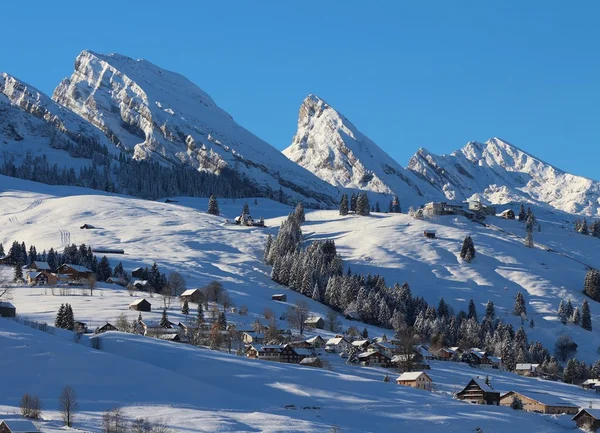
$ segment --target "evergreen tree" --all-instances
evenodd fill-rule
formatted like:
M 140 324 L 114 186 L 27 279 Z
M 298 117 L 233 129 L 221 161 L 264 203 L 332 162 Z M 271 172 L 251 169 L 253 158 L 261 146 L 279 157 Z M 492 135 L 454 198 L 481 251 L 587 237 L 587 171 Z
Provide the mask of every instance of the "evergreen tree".
M 350 201 L 350 211 L 356 213 L 357 209 L 357 197 L 355 193 L 352 193 L 352 195 Z
M 166 309 L 163 309 L 162 315 L 161 318 L 159 325 L 162 328 L 168 328 L 170 325 Z
M 74 314 L 72 308 L 70 304 L 66 304 L 65 307 L 65 313 L 64 317 L 63 328 L 68 330 L 73 331 L 75 327 L 75 323 Z
M 374 212 L 378 212 L 377 213 L 381 212 L 379 204 L 379 202 L 376 202 L 375 208 Z
M 597 237 L 595 238 L 600 238 L 600 221 L 596 220 L 592 223 L 591 232 L 592 236 Z M 0 255 L 1 257 L 2 253 L 0 250 Z
M 443 298 L 440 298 L 437 311 L 439 317 L 448 318 L 449 316 L 449 309 Z
M 520 316 L 525 316 L 526 314 L 526 308 L 525 299 L 522 293 L 518 292 L 515 299 L 514 309 L 513 311 L 515 315 Z
M 594 300 L 600 301 L 600 273 L 594 269 L 590 269 L 587 273 L 584 282 L 584 293 Z
M 250 215 L 249 205 L 246 201 L 243 206 L 242 214 L 249 215 Z
M 579 325 L 581 321 L 581 315 L 580 311 L 578 307 L 575 307 L 573 311 L 573 313 L 571 317 L 571 320 L 574 324 Z
M 0 245 L 0 257 L 4 257 L 5 255 L 5 251 L 3 246 L 1 242 Z
M 579 232 L 582 234 L 587 235 L 589 234 L 588 227 L 586 219 L 584 219 L 581 225 Z
M 200 327 L 205 324 L 203 309 L 202 303 L 199 303 L 198 306 L 197 311 L 196 322 L 198 326 L 199 327 Z
M 339 212 L 339 214 L 343 216 L 348 215 L 349 210 L 348 207 L 348 195 L 344 193 L 342 196 L 340 203 Z
M 187 299 L 185 300 L 184 300 L 182 308 L 182 315 L 183 313 L 186 317 L 189 313 L 189 304 Z
M 323 301 L 323 297 L 320 289 L 318 285 L 318 283 L 315 283 L 312 294 L 312 299 L 316 301 L 321 302 Z M 332 280 L 331 278 L 330 281 Z
M 587 300 L 584 300 L 582 305 L 581 312 L 581 325 L 583 329 L 590 331 L 592 330 L 592 326 L 590 309 Z
M 218 216 L 220 213 L 218 202 L 215 196 L 211 195 L 209 199 L 208 208 L 207 213 L 209 214 Z
M 533 231 L 533 230 L 535 223 L 535 217 L 533 213 L 529 208 L 528 213 L 528 215 L 526 221 L 526 231 Z
M 108 258 L 105 256 L 103 256 L 98 266 L 97 272 L 96 272 L 98 280 L 103 282 L 105 281 L 112 276 L 112 272 Z
M 512 400 L 510 405 L 513 410 L 523 410 L 523 404 L 521 400 L 518 396 L 515 395 Z
M 122 262 L 119 262 L 115 267 L 113 271 L 113 276 L 116 278 L 120 278 L 125 279 L 126 274 L 123 267 Z
M 57 313 L 57 315 L 55 319 L 55 327 L 58 328 L 63 328 L 65 321 L 65 305 L 61 304 Z
M 528 230 L 526 232 L 525 243 L 524 241 L 525 246 L 529 248 L 533 248 L 534 246 L 533 235 L 532 231 Z
M 388 207 L 388 213 L 393 213 L 393 200 L 390 200 Z
M 568 317 L 566 311 L 566 304 L 563 299 L 562 301 L 561 299 L 558 309 L 557 314 L 562 324 L 566 324 L 567 322 Z
M 226 330 L 227 328 L 227 322 L 225 313 L 221 312 L 219 315 L 218 319 L 218 323 L 221 330 Z
M 578 367 L 577 362 L 575 359 L 569 359 L 565 368 L 563 372 L 563 382 L 572 384 L 576 382 L 578 376 L 577 371 Z
M 472 318 L 476 320 L 477 322 L 478 318 L 475 304 L 473 299 L 471 298 L 468 305 L 468 313 L 467 318 L 470 319 Z
M 52 272 L 56 272 L 57 269 L 59 265 L 58 260 L 56 256 L 55 250 L 51 247 L 50 249 L 47 256 L 47 260 L 46 260 Z
M 366 193 L 359 193 L 357 200 L 357 204 L 356 211 L 359 215 L 364 216 L 370 215 L 370 208 L 369 201 L 368 197 Z
M 495 319 L 495 310 L 493 302 L 491 300 L 487 302 L 486 306 L 485 319 L 491 322 L 492 321 Z
M 263 258 L 266 263 L 269 256 L 270 250 L 272 246 L 273 240 L 272 235 L 269 233 L 267 237 L 266 243 L 265 246 L 265 250 Z
M 521 203 L 520 208 L 518 215 L 518 221 L 520 221 L 521 222 L 526 220 L 527 216 L 523 203 L 522 205 Z
M 302 202 L 298 202 L 298 203 L 295 209 L 295 216 L 300 224 L 306 221 L 305 216 L 305 211 Z
M 22 282 L 23 280 L 23 276 L 22 263 L 20 258 L 18 258 L 14 266 L 14 282 Z
M 394 196 L 394 197 L 391 204 L 392 208 L 391 212 L 396 213 L 401 213 L 401 209 L 399 200 L 398 196 Z
M 529 325 L 531 329 L 533 329 L 535 325 L 534 321 L 535 320 L 531 319 Z
M 572 318 L 573 314 L 573 308 L 572 304 L 570 300 L 567 300 L 567 302 L 565 306 L 565 314 L 567 318 L 568 319 L 570 320 Z
M 472 236 L 466 236 L 463 242 L 462 249 L 461 247 L 460 257 L 466 261 L 470 263 L 471 261 L 475 256 L 475 249 L 473 241 L 471 237 Z
M 368 337 L 368 332 L 367 328 L 364 328 L 361 335 L 362 335 L 362 338 L 367 339 Z

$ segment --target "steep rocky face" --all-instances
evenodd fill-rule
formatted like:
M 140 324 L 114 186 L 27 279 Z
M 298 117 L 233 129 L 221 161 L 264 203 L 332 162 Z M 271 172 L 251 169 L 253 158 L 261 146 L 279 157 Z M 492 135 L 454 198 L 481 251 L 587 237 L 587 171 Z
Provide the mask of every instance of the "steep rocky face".
M 45 156 L 50 162 L 63 166 L 71 166 L 72 158 L 91 158 L 97 155 L 105 155 L 118 152 L 102 132 L 75 114 L 66 109 L 35 88 L 6 73 L 0 73 L 0 148 L 3 160 L 13 159 L 18 161 L 28 154 L 32 157 Z M 82 160 L 77 165 L 86 164 Z
M 292 200 L 302 200 L 315 204 L 332 205 L 337 199 L 338 191 L 320 180 L 310 173 L 287 160 L 281 153 L 240 126 L 205 93 L 183 76 L 160 68 L 145 60 L 136 60 L 117 54 L 104 55 L 84 50 L 76 59 L 74 72 L 71 77 L 63 80 L 53 93 L 53 99 L 72 110 L 102 130 L 115 145 L 131 153 L 138 160 L 155 159 L 166 164 L 182 164 L 217 174 L 226 167 L 243 175 L 262 189 L 282 192 Z
M 537 202 L 565 212 L 587 215 L 600 215 L 600 183 L 596 181 L 564 172 L 508 143 L 498 138 L 492 138 L 485 143 L 471 142 L 449 155 L 436 156 L 421 148 L 410 160 L 408 169 L 417 174 L 444 193 L 447 198 L 453 200 L 464 200 L 475 194 L 493 203 L 501 204 L 513 202 Z
M 405 203 L 421 204 L 427 200 L 441 196 L 437 190 L 401 166 L 371 140 L 360 132 L 349 120 L 315 95 L 309 95 L 300 106 L 297 132 L 290 146 L 282 152 L 291 160 L 297 163 L 332 185 L 347 188 L 364 190 L 389 196 L 399 195 Z

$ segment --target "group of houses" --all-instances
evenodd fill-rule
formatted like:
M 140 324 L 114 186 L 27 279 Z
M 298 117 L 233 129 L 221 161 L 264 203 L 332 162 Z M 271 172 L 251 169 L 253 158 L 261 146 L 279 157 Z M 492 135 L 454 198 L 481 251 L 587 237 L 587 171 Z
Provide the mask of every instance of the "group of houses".
M 493 216 L 497 214 L 497 210 L 495 206 L 487 205 L 477 200 L 470 200 L 464 203 L 433 202 L 427 203 L 418 212 L 422 216 L 460 215 L 472 220 L 480 221 L 485 219 L 488 216 Z M 515 212 L 511 209 L 506 209 L 500 213 L 500 217 L 507 219 L 515 219 Z
M 27 283 L 32 286 L 55 286 L 61 284 L 70 284 L 85 281 L 94 273 L 84 266 L 71 264 L 64 264 L 58 267 L 57 272 L 52 272 L 51 268 L 47 262 L 39 261 L 34 261 L 25 268 L 27 274 L 25 274 Z

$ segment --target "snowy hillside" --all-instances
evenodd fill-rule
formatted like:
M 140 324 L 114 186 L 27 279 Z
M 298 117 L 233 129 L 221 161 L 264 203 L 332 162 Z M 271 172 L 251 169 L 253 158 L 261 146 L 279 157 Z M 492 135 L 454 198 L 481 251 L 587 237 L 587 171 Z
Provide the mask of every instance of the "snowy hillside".
M 441 191 L 451 200 L 465 200 L 475 194 L 490 202 L 499 204 L 525 202 L 533 202 L 539 204 L 546 204 L 553 208 L 570 213 L 592 216 L 600 216 L 600 182 L 564 172 L 498 138 L 492 138 L 485 143 L 471 142 L 460 150 L 448 155 L 436 156 L 421 148 L 411 159 L 408 166 L 410 170 L 422 176 Z
M 402 167 L 372 141 L 361 133 L 350 121 L 321 99 L 314 95 L 309 95 L 301 105 L 298 120 L 298 129 L 292 143 L 283 153 L 291 160 L 297 163 L 332 185 L 347 188 L 364 190 L 385 195 L 388 199 L 394 195 L 400 196 L 403 204 L 418 205 L 442 196 L 433 187 Z
M 160 68 L 145 60 L 136 60 L 117 54 L 102 55 L 89 51 L 84 51 L 76 58 L 74 75 L 63 80 L 54 92 L 53 99 L 77 113 L 102 130 L 112 142 L 132 153 L 136 160 L 151 159 L 170 164 L 190 166 L 201 171 L 219 174 L 228 169 L 242 174 L 251 182 L 275 197 L 280 188 L 294 201 L 303 200 L 309 203 L 329 205 L 337 201 L 338 191 L 302 168 L 286 159 L 280 152 L 239 125 L 205 93 L 183 76 Z

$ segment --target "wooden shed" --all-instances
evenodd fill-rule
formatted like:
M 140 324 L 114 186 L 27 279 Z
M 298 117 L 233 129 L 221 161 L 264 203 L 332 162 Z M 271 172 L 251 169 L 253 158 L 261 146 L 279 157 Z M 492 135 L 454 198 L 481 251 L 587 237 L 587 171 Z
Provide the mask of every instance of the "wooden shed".
M 600 409 L 582 409 L 573 417 L 573 421 L 575 421 L 578 428 L 583 429 L 586 431 L 597 431 L 600 427 Z
M 324 321 L 321 317 L 317 316 L 313 316 L 308 318 L 307 318 L 304 323 L 307 327 L 310 327 L 320 329 L 324 329 L 325 325 Z
M 107 322 L 106 324 L 101 327 L 97 329 L 96 328 L 95 334 L 104 333 L 104 332 L 113 331 L 118 331 L 118 329 L 116 327 L 111 324 Z
M 505 209 L 500 215 L 501 217 L 505 219 L 514 220 L 515 218 L 515 212 L 511 209 Z
M 39 433 L 39 431 L 31 421 L 27 420 L 5 420 L 0 422 L 0 433 Z
M 0 317 L 15 317 L 16 315 L 16 308 L 9 302 L 0 302 Z
M 498 405 L 500 404 L 500 392 L 493 390 L 490 385 L 483 380 L 476 378 L 472 378 L 463 390 L 456 394 L 457 399 L 477 404 Z
M 188 289 L 181 294 L 180 298 L 182 302 L 187 300 L 189 302 L 196 303 L 196 304 L 204 302 L 205 297 L 203 292 L 199 289 Z
M 436 238 L 436 231 L 434 230 L 425 230 L 424 233 L 424 237 L 432 239 Z
M 139 267 L 132 270 L 131 273 L 132 278 L 134 278 L 143 279 L 145 274 L 145 269 L 141 267 Z
M 272 296 L 272 300 L 282 302 L 287 302 L 287 295 L 285 294 L 275 294 L 273 295 Z
M 129 305 L 129 309 L 131 310 L 147 312 L 151 312 L 151 303 L 146 300 L 146 299 L 142 298 L 133 302 Z

